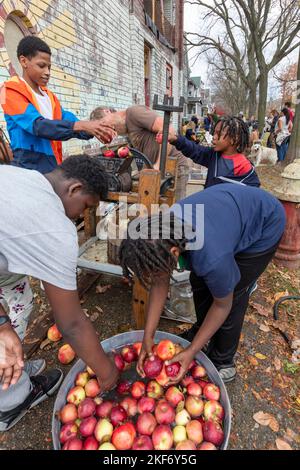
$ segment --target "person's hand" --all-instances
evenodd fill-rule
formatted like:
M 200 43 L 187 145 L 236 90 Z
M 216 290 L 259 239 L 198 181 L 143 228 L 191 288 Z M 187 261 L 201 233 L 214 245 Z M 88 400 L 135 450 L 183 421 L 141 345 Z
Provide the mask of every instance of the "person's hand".
M 166 365 L 173 364 L 171 363 L 179 362 L 181 366 L 180 370 L 177 376 L 169 380 L 168 384 L 166 385 L 173 385 L 181 381 L 184 377 L 187 372 L 192 361 L 194 357 L 194 355 L 190 348 L 187 348 L 175 356 L 172 360 L 168 361 L 166 361 Z
M 98 381 L 102 392 L 104 391 L 108 391 L 114 388 L 117 384 L 119 380 L 120 373 L 113 361 L 109 358 L 109 367 L 105 369 L 105 374 L 104 374 L 100 377 L 98 377 Z
M 6 324 L 8 325 L 3 325 L 0 329 L 0 382 L 3 390 L 7 390 L 10 385 L 16 384 L 22 374 L 22 370 L 24 366 L 22 345 L 19 338 L 10 325 Z
M 110 143 L 117 135 L 116 131 L 113 128 L 103 124 L 100 120 L 94 120 L 92 121 L 79 121 L 75 122 L 74 127 L 74 131 L 83 131 L 94 136 L 100 141 L 105 144 Z
M 178 137 L 178 136 L 173 127 L 171 125 L 169 129 L 168 142 L 172 144 L 173 143 L 177 141 Z M 162 144 L 163 135 L 160 131 L 156 136 L 156 141 L 160 144 Z
M 154 343 L 152 338 L 148 338 L 144 336 L 142 345 L 136 368 L 138 373 L 141 377 L 145 377 L 145 375 L 143 367 L 146 357 L 152 357 L 153 353 L 152 349 Z

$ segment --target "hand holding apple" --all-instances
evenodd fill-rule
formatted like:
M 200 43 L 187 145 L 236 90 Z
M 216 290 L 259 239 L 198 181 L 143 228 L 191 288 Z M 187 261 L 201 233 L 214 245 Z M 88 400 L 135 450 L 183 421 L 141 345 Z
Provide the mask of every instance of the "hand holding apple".
M 168 385 L 172 385 L 176 384 L 182 380 L 186 374 L 189 368 L 189 367 L 194 355 L 190 348 L 187 348 L 181 352 L 175 356 L 174 356 L 172 360 L 168 361 L 165 362 L 167 366 L 173 363 L 179 363 L 181 367 L 177 376 L 170 378 Z
M 153 354 L 152 350 L 154 342 L 152 338 L 148 338 L 144 336 L 142 345 L 141 350 L 139 355 L 136 369 L 138 373 L 141 377 L 145 377 L 144 366 L 143 368 L 144 364 L 146 357 L 152 358 Z

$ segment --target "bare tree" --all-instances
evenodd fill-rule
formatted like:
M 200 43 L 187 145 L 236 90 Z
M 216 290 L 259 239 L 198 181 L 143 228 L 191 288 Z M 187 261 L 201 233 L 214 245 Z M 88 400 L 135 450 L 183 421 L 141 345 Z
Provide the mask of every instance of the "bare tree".
M 298 0 L 194 0 L 187 3 L 202 7 L 206 13 L 203 19 L 207 24 L 205 33 L 193 33 L 187 35 L 190 46 L 201 46 L 202 50 L 216 49 L 233 61 L 240 76 L 252 96 L 250 103 L 255 102 L 257 85 L 259 83 L 259 96 L 258 115 L 261 129 L 264 125 L 267 97 L 269 72 L 284 58 L 299 46 L 300 14 Z M 247 53 L 247 68 L 241 59 L 244 43 Z M 216 34 L 220 26 L 224 33 L 223 35 Z
M 214 101 L 218 103 L 224 107 L 227 113 L 236 114 L 241 110 L 245 110 L 247 105 L 248 92 L 246 86 L 241 79 L 237 71 L 233 62 L 228 57 L 217 52 L 213 53 L 207 53 L 207 61 L 209 65 L 209 73 L 211 89 L 214 96 Z
M 259 80 L 254 46 L 250 31 L 245 17 L 241 9 L 237 9 L 231 1 L 226 0 L 197 0 L 191 1 L 187 0 L 186 3 L 202 7 L 204 13 L 201 21 L 207 25 L 202 33 L 186 33 L 187 43 L 190 47 L 196 46 L 201 48 L 199 54 L 210 51 L 217 51 L 234 65 L 235 71 L 239 78 L 244 83 L 248 99 L 248 111 L 250 115 L 256 114 L 257 104 L 257 86 Z M 218 33 L 216 37 L 216 30 Z
M 258 116 L 261 129 L 264 123 L 266 108 L 268 88 L 268 79 L 269 73 L 282 59 L 286 57 L 300 45 L 300 40 L 299 36 L 300 28 L 300 12 L 298 0 L 233 0 L 234 4 L 241 9 L 246 19 L 253 40 L 256 58 L 260 72 L 259 89 L 259 97 Z M 275 46 L 275 50 L 271 54 L 271 47 L 267 46 Z

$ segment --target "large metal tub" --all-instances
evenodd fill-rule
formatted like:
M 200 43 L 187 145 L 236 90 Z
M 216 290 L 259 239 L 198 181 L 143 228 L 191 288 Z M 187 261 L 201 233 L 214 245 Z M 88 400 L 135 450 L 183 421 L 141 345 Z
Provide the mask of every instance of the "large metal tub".
M 203 352 L 200 351 L 195 358 L 198 362 L 204 366 L 207 371 L 210 380 L 220 388 L 221 393 L 221 397 L 220 401 L 225 411 L 224 428 L 225 439 L 221 447 L 222 451 L 227 449 L 229 439 L 231 426 L 231 408 L 229 398 L 224 383 L 220 377 L 216 368 Z M 52 435 L 54 450 L 61 450 L 61 445 L 59 441 L 60 423 L 55 414 L 65 405 L 67 393 L 74 385 L 75 378 L 78 372 L 81 372 L 85 367 L 83 360 L 78 360 L 71 369 L 64 380 L 57 395 L 54 406 L 52 421 Z M 132 331 L 120 334 L 105 340 L 101 342 L 104 351 L 108 352 L 139 341 L 142 341 L 144 332 L 143 330 L 140 331 Z M 169 339 L 186 347 L 191 343 L 175 335 L 163 332 L 157 331 L 155 337 L 155 342 L 159 342 L 160 340 L 165 338 Z M 136 379 L 139 377 L 136 372 Z

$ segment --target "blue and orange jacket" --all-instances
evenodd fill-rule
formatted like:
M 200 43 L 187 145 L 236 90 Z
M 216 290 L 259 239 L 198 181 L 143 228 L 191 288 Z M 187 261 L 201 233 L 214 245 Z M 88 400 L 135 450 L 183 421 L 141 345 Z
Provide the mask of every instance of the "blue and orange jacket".
M 53 113 L 53 120 L 46 119 L 41 115 L 37 100 L 29 85 L 18 77 L 14 76 L 5 82 L 1 89 L 1 103 L 4 113 L 14 158 L 12 164 L 29 169 L 34 169 L 42 173 L 46 173 L 51 171 L 62 162 L 62 142 L 74 138 L 87 140 L 93 137 L 84 132 L 73 132 L 74 123 L 79 120 L 74 114 L 62 108 L 57 98 L 51 91 L 42 86 L 43 91 L 47 93 L 51 101 Z
M 208 168 L 207 178 L 205 184 L 205 188 L 225 182 L 229 182 L 259 187 L 260 183 L 259 179 L 251 162 L 242 154 L 237 154 L 229 156 L 220 155 L 220 152 L 216 152 L 213 148 L 199 145 L 189 140 L 182 136 L 178 136 L 178 140 L 174 143 L 175 147 L 187 157 L 191 159 L 196 163 Z

